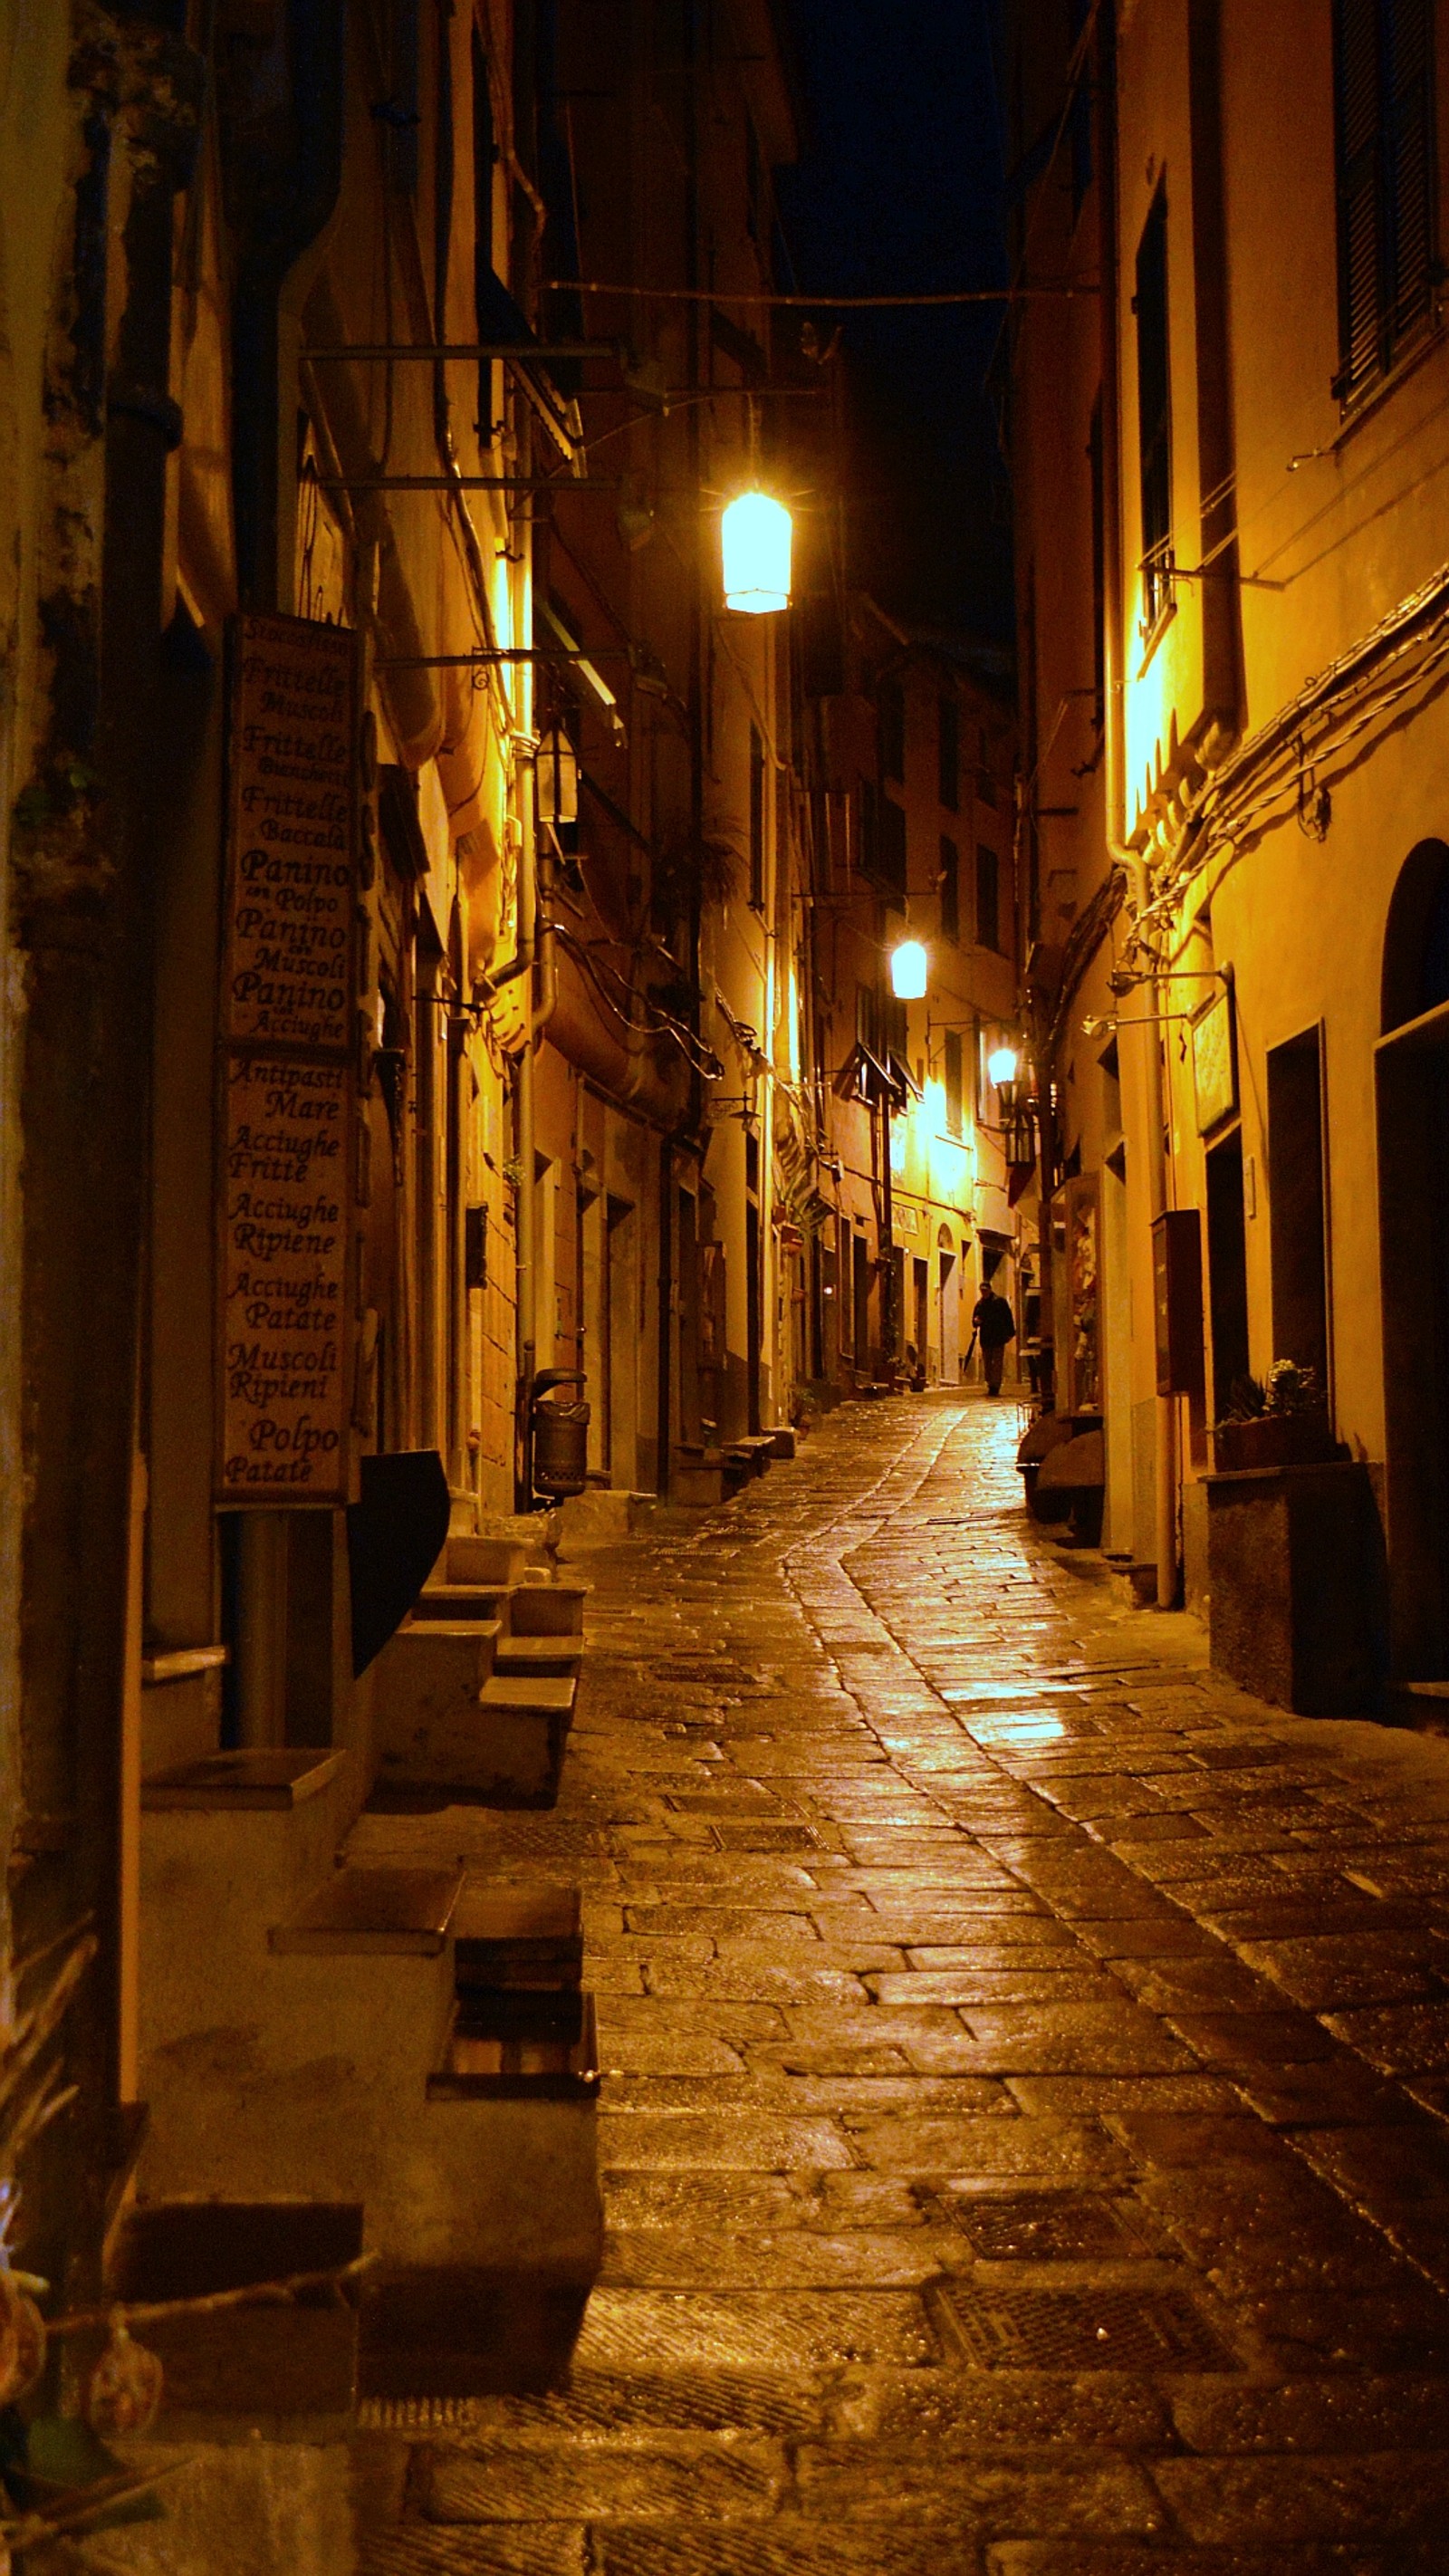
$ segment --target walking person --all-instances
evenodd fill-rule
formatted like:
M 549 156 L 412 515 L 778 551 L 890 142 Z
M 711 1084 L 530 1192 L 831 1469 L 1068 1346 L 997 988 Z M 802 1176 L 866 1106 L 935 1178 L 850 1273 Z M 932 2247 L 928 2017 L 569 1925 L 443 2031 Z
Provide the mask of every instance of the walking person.
M 979 1337 L 988 1394 L 993 1397 L 1000 1393 L 1007 1347 L 1016 1330 L 1012 1309 L 1004 1297 L 998 1294 L 988 1278 L 984 1283 L 973 1313 L 973 1338 Z

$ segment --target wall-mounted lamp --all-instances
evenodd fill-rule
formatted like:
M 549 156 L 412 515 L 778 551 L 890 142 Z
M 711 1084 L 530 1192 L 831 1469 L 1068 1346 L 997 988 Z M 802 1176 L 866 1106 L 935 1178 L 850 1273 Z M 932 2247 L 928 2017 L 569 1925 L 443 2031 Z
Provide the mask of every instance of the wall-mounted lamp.
M 725 604 L 733 612 L 749 614 L 780 613 L 790 605 L 793 522 L 789 511 L 771 495 L 754 488 L 737 496 L 722 513 L 721 536 Z
M 1018 1053 L 1010 1044 L 1004 1043 L 991 1051 L 987 1061 L 988 1076 L 996 1090 L 1003 1113 L 1009 1118 L 1015 1106 L 1019 1061 Z
M 907 939 L 896 946 L 891 954 L 890 963 L 892 992 L 895 998 L 903 1000 L 921 1000 L 927 995 L 929 959 L 925 946 L 919 940 Z
M 540 820 L 558 825 L 577 823 L 579 774 L 577 754 L 568 735 L 560 726 L 543 736 L 539 744 L 535 761 L 538 815 Z

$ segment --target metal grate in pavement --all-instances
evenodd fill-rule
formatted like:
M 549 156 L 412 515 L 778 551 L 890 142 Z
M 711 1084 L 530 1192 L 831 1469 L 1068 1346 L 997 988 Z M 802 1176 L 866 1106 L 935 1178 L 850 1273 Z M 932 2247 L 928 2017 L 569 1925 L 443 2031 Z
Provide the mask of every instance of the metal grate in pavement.
M 986 2293 L 961 2282 L 940 2280 L 927 2293 L 934 2318 L 972 2366 L 1065 2371 L 1089 2369 L 1231 2371 L 1242 2367 L 1183 2293 L 1111 2287 L 1081 2291 L 1023 2290 Z
M 1116 2203 L 1100 2195 L 1032 2193 L 955 2199 L 948 2205 L 951 2218 L 985 2260 L 1058 2260 L 1131 2258 L 1145 2251 L 1142 2236 Z
M 789 2436 L 819 2430 L 820 2410 L 807 2385 L 781 2372 L 695 2371 L 677 2376 L 643 2372 L 624 2373 L 575 2367 L 565 2388 L 543 2394 L 460 2399 L 370 2400 L 360 2412 L 363 2429 L 467 2436 L 482 2433 L 555 2431 L 559 2433 L 634 2430 L 723 2432 L 743 2430 Z

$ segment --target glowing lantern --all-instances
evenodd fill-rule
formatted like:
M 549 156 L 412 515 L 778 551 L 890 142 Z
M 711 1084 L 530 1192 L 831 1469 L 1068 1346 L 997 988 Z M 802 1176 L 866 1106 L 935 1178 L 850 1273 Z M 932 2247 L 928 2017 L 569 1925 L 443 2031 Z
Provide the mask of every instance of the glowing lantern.
M 904 1000 L 919 1000 L 926 996 L 928 984 L 928 957 L 926 948 L 920 941 L 908 939 L 897 946 L 892 953 L 890 962 L 892 990 L 895 997 Z
M 535 768 L 539 820 L 557 824 L 572 824 L 578 821 L 578 759 L 571 740 L 561 727 L 542 737 L 536 755 Z
M 729 610 L 750 614 L 777 613 L 789 607 L 791 578 L 792 520 L 789 512 L 779 501 L 757 489 L 739 495 L 722 513 L 721 530 L 725 602 Z
M 1013 1104 L 1019 1064 L 1017 1052 L 1008 1044 L 1003 1044 L 992 1051 L 988 1058 L 987 1069 L 990 1080 L 998 1092 L 1003 1108 L 1009 1112 Z

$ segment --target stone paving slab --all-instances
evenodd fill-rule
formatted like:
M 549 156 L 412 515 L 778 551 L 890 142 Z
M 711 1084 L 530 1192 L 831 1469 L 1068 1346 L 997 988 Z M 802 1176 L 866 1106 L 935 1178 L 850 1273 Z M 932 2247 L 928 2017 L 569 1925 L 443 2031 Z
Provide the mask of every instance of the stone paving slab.
M 1449 1745 L 1273 1711 L 1211 1672 L 1193 1622 L 1135 1610 L 1103 1564 L 1024 1518 L 1014 1466 L 1015 1408 L 942 1395 L 840 1410 L 771 1475 L 713 1514 L 672 1513 L 594 1560 L 578 1723 L 554 1814 L 363 1818 L 352 1856 L 582 1883 L 605 2078 L 599 2125 L 610 2238 L 567 2383 L 552 2395 L 480 2399 L 364 2437 L 402 2465 L 358 2484 L 359 2576 L 1252 2576 L 1443 2576 L 1449 2485 Z

